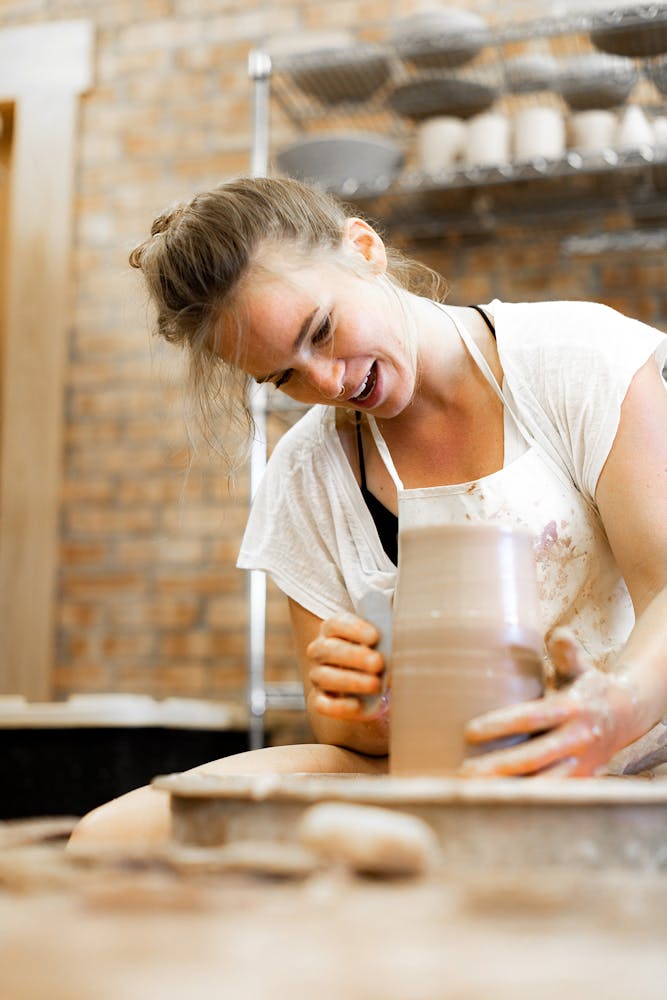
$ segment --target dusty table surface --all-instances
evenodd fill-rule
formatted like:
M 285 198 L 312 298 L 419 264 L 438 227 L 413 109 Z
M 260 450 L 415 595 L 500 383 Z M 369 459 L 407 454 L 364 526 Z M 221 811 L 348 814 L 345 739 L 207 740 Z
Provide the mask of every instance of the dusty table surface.
M 633 873 L 626 870 L 478 872 L 444 865 L 420 878 L 396 880 L 362 878 L 336 866 L 323 866 L 279 878 L 232 870 L 215 850 L 170 847 L 158 853 L 73 858 L 65 854 L 62 840 L 39 842 L 39 830 L 33 825 L 23 843 L 16 827 L 0 841 L 0 997 L 7 1000 L 141 1000 L 223 997 L 235 1000 L 445 1000 L 511 1000 L 580 1000 L 664 1000 L 667 974 L 667 872 Z

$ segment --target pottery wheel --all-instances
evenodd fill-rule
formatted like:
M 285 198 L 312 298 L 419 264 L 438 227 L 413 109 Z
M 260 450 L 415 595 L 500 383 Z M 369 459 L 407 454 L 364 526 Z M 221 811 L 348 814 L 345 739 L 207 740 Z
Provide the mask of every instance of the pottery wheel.
M 445 865 L 491 868 L 543 867 L 596 868 L 603 866 L 649 871 L 667 870 L 667 849 L 664 835 L 667 824 L 667 780 L 663 778 L 535 779 L 470 780 L 453 778 L 411 778 L 327 775 L 216 776 L 200 773 L 158 777 L 153 784 L 170 793 L 174 840 L 183 844 L 211 846 L 260 837 L 291 842 L 301 818 L 308 807 L 320 801 L 354 802 L 398 810 L 424 819 L 436 832 Z

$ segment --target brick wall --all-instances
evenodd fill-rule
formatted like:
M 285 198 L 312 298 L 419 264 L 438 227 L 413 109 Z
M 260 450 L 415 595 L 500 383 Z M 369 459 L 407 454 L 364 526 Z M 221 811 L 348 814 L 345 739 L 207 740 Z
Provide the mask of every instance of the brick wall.
M 358 27 L 362 38 L 383 38 L 389 18 L 414 9 L 406 0 L 159 0 L 3 0 L 0 27 L 75 17 L 88 17 L 96 26 L 95 86 L 81 103 L 76 185 L 72 315 L 69 343 L 56 648 L 53 675 L 54 696 L 93 691 L 123 691 L 165 695 L 242 697 L 245 680 L 245 581 L 233 567 L 248 504 L 244 478 L 231 492 L 218 463 L 208 456 L 191 456 L 183 423 L 180 357 L 149 337 L 144 296 L 127 264 L 127 251 L 147 233 L 152 217 L 168 203 L 248 168 L 251 136 L 251 93 L 246 70 L 247 51 L 264 39 L 308 28 Z M 416 250 L 450 279 L 452 302 L 563 297 L 600 299 L 657 325 L 665 325 L 665 259 L 662 253 L 567 257 L 562 251 L 563 231 L 499 232 L 482 241 L 443 240 L 419 243 Z M 269 600 L 269 680 L 295 678 L 285 604 L 272 588 Z M 274 109 L 275 144 L 291 136 L 291 125 Z M 459 3 L 493 16 L 497 3 Z M 534 0 L 511 7 L 534 16 L 540 6 Z

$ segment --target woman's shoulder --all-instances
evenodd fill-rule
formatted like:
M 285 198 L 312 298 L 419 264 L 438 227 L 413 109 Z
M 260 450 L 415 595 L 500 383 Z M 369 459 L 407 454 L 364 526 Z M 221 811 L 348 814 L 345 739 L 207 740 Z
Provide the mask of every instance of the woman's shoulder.
M 321 405 L 315 405 L 306 410 L 280 437 L 273 450 L 272 455 L 276 455 L 283 462 L 301 462 L 309 457 L 319 449 L 330 433 L 328 407 Z
M 616 355 L 619 348 L 626 347 L 631 351 L 658 344 L 666 336 L 656 329 L 603 303 L 583 300 L 564 300 L 529 302 L 507 302 L 495 300 L 489 306 L 496 320 L 500 347 L 523 351 L 538 351 L 542 355 L 558 356 L 566 352 L 566 358 L 581 357 L 591 353 Z
M 340 458 L 336 444 L 335 414 L 330 406 L 316 405 L 309 409 L 290 427 L 283 432 L 272 449 L 262 480 L 262 489 L 276 496 L 305 490 L 310 492 L 326 490 L 333 478 L 340 476 Z

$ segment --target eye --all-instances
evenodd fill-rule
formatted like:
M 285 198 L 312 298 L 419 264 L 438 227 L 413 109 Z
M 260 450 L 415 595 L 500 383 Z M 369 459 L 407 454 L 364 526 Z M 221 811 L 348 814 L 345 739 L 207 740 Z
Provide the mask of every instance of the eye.
M 278 379 L 273 383 L 273 384 L 277 390 L 288 382 L 293 372 L 293 369 L 288 369 L 282 373 Z
M 315 346 L 325 342 L 329 338 L 331 331 L 331 320 L 330 316 L 326 316 L 322 323 L 318 328 L 312 338 L 312 342 Z

